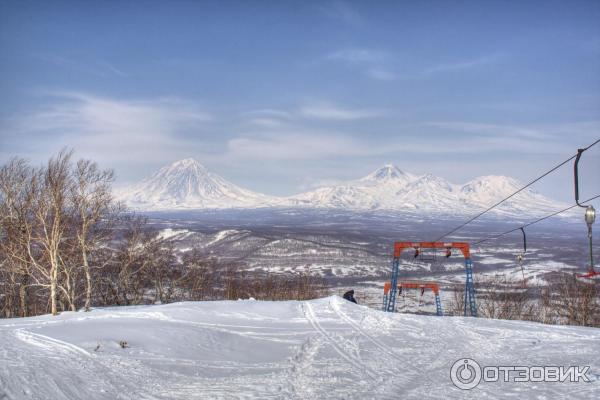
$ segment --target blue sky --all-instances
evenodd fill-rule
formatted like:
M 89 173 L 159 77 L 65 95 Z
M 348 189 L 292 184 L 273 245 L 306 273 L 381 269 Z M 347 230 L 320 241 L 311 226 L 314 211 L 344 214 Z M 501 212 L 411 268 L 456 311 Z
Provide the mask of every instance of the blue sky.
M 432 173 L 458 183 L 486 174 L 503 174 L 527 181 L 600 137 L 600 1 L 531 2 L 449 1 L 344 2 L 252 1 L 188 2 L 178 1 L 26 2 L 0 2 L 0 163 L 17 154 L 39 163 L 66 145 L 74 148 L 80 157 L 91 158 L 117 171 L 119 185 L 138 180 L 164 164 L 191 156 L 231 181 L 251 189 L 277 195 L 292 194 L 324 184 L 360 177 L 389 161 L 412 173 Z M 571 169 L 567 167 L 535 187 L 544 193 L 567 202 L 572 197 Z M 600 145 L 582 159 L 585 196 L 600 192 Z

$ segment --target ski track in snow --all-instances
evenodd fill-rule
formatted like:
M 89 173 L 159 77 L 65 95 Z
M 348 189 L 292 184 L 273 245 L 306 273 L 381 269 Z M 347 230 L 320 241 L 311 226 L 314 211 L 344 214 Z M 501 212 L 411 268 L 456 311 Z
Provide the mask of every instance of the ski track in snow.
M 152 400 L 157 398 L 141 390 L 140 382 L 133 383 L 127 379 L 119 379 L 125 374 L 121 362 L 105 365 L 84 349 L 73 344 L 23 329 L 16 329 L 9 338 L 5 338 L 5 346 L 0 354 L 0 394 L 4 394 L 7 400 L 20 398 L 37 399 L 76 399 L 80 398 L 93 399 L 130 399 L 129 393 L 137 392 L 137 398 Z M 28 347 L 19 346 L 18 342 L 26 343 Z M 20 370 L 20 374 L 13 374 L 14 369 Z M 7 351 L 8 345 L 14 349 Z M 4 379 L 8 375 L 11 379 Z
M 56 317 L 44 316 L 0 321 L 0 399 L 92 399 L 308 399 L 483 398 L 597 398 L 600 391 L 600 330 L 591 328 L 551 326 L 525 322 L 385 313 L 350 303 L 336 296 L 303 302 L 226 301 L 178 303 L 154 306 L 111 307 L 88 312 L 66 312 Z M 590 383 L 571 384 L 545 383 L 483 383 L 468 393 L 452 386 L 449 377 L 450 367 L 457 359 L 473 358 L 482 365 L 590 365 Z M 129 347 L 121 350 L 118 340 L 128 340 Z
M 360 358 L 352 354 L 347 348 L 342 345 L 343 341 L 337 339 L 331 334 L 327 332 L 319 322 L 313 308 L 309 302 L 305 302 L 303 305 L 303 310 L 309 323 L 324 337 L 341 357 L 348 361 L 351 366 L 358 369 L 371 380 L 375 380 L 377 375 L 376 372 L 372 371 Z

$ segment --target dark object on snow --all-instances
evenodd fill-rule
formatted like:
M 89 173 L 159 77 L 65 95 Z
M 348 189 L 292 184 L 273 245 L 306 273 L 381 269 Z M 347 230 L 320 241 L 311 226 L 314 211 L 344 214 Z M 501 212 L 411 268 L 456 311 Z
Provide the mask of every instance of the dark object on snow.
M 345 293 L 344 292 L 343 298 L 347 300 L 356 304 L 358 303 L 354 297 L 354 290 L 350 290 Z

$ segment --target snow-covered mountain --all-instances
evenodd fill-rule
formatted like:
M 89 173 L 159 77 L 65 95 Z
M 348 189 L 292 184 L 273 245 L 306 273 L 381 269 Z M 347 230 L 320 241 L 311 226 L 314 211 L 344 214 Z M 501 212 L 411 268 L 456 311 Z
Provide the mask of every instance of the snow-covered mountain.
M 483 210 L 521 188 L 522 184 L 515 179 L 503 176 L 484 176 L 476 178 L 463 185 L 451 183 L 440 177 L 429 174 L 418 176 L 403 171 L 391 164 L 385 165 L 360 179 L 349 181 L 288 197 L 277 197 L 265 195 L 241 188 L 209 171 L 194 159 L 184 159 L 161 169 L 153 175 L 131 188 L 118 193 L 117 197 L 132 207 L 145 210 L 170 209 L 202 209 L 275 207 L 326 208 L 356 210 L 424 211 L 451 214 L 470 214 Z M 554 201 L 530 189 L 525 189 L 493 211 L 502 214 L 528 214 L 559 209 L 565 205 Z
M 464 185 L 454 184 L 431 174 L 416 176 L 402 171 L 392 165 L 386 165 L 363 178 L 328 187 L 324 187 L 288 198 L 293 205 L 326 208 L 411 210 L 433 211 L 450 214 L 461 213 L 473 213 L 488 207 L 520 189 L 523 185 L 515 179 L 503 176 L 484 176 L 476 178 Z M 494 210 L 498 213 L 518 214 L 560 209 L 564 205 L 545 197 L 531 189 L 526 189 Z
M 146 210 L 171 209 L 238 208 L 256 207 L 273 204 L 276 200 L 272 197 L 241 188 L 217 175 L 209 171 L 196 160 L 188 158 L 162 168 L 154 174 L 131 188 L 123 190 L 117 193 L 117 198 L 134 208 Z
M 421 207 L 420 198 L 425 196 L 440 199 L 446 197 L 445 191 L 452 190 L 451 186 L 442 179 L 427 175 L 420 177 L 402 171 L 395 166 L 387 164 L 361 179 L 346 182 L 332 186 L 319 188 L 315 190 L 290 197 L 289 201 L 294 205 L 324 208 L 374 209 L 412 210 Z M 434 187 L 436 180 L 442 189 Z
M 520 182 L 510 177 L 490 175 L 476 178 L 461 186 L 459 196 L 465 203 L 473 207 L 478 207 L 482 209 L 490 207 L 499 201 L 515 192 L 525 185 Z M 497 213 L 503 213 L 514 214 L 538 212 L 542 211 L 547 212 L 556 211 L 567 206 L 565 204 L 555 201 L 544 196 L 532 189 L 529 188 L 524 190 L 502 204 L 494 210 Z
M 324 208 L 369 209 L 396 209 L 415 208 L 412 204 L 394 202 L 396 197 L 395 193 L 405 187 L 411 182 L 415 180 L 415 176 L 406 173 L 394 166 L 389 164 L 382 167 L 363 178 L 332 186 L 319 188 L 313 191 L 303 193 L 287 198 L 290 205 L 295 206 L 304 206 Z

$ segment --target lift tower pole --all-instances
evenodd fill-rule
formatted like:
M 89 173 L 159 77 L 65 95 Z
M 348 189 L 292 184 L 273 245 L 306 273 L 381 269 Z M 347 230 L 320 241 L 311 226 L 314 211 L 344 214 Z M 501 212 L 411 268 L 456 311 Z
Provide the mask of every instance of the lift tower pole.
M 477 311 L 473 278 L 472 263 L 469 244 L 465 242 L 396 242 L 394 245 L 394 257 L 392 265 L 391 284 L 389 295 L 385 298 L 383 307 L 384 311 L 391 312 L 395 311 L 399 272 L 401 255 L 404 249 L 415 248 L 415 255 L 419 255 L 422 249 L 446 249 L 448 253 L 452 249 L 459 249 L 462 253 L 465 259 L 465 268 L 466 276 L 464 298 L 464 316 L 470 315 L 477 318 Z

